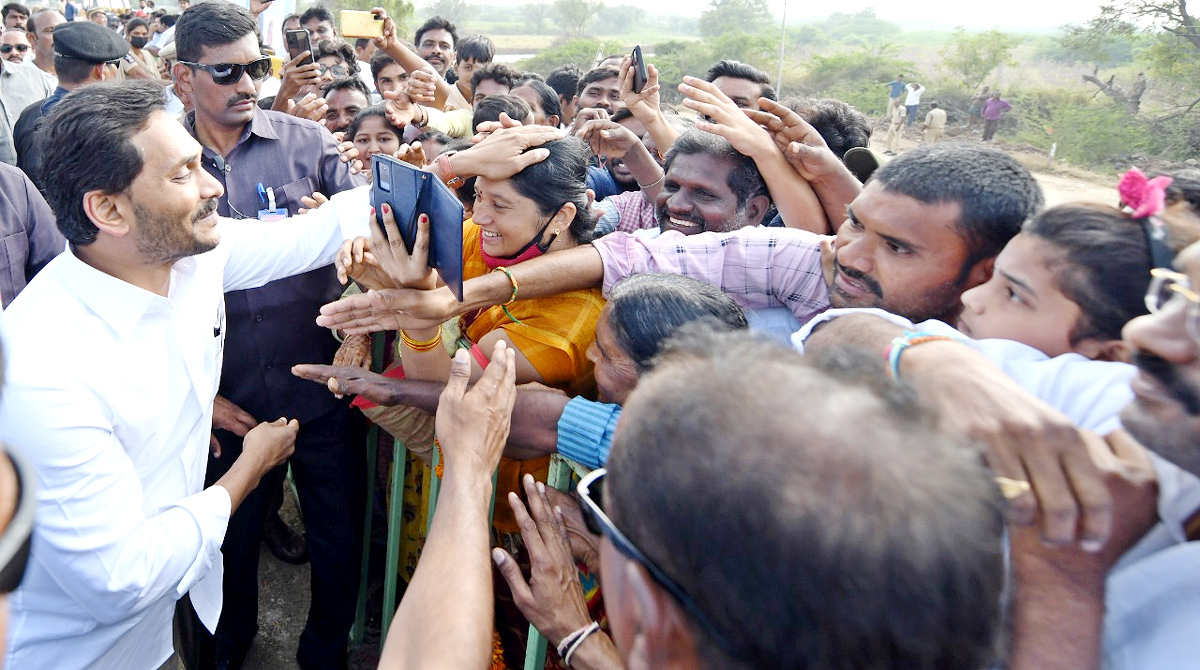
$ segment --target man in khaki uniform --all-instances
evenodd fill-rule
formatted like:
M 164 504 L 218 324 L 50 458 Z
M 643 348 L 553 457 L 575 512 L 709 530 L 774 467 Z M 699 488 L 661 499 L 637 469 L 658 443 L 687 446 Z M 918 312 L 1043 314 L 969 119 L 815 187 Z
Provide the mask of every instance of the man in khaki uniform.
M 890 122 L 886 139 L 886 155 L 896 155 L 899 148 L 899 141 L 902 134 L 907 112 L 904 106 L 897 105 L 892 110 Z
M 923 143 L 928 144 L 939 141 L 943 134 L 947 120 L 947 116 L 944 110 L 939 108 L 938 103 L 934 102 L 926 116 L 923 125 Z

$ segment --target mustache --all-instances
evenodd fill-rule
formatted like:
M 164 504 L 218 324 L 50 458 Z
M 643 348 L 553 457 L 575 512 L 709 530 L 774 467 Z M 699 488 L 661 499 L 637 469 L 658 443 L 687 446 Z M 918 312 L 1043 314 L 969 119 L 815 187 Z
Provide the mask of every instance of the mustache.
M 218 198 L 211 198 L 202 203 L 193 217 L 192 221 L 194 223 L 206 217 L 216 210 L 218 206 Z
M 230 98 L 227 104 L 228 108 L 234 106 L 244 101 L 248 100 L 255 101 L 255 96 L 251 94 L 238 94 Z
M 1200 393 L 1184 381 L 1174 365 L 1168 361 L 1154 354 L 1141 350 L 1135 350 L 1131 355 L 1131 361 L 1142 373 L 1160 383 L 1173 398 L 1183 405 L 1187 412 L 1194 415 L 1200 414 Z
M 881 299 L 883 296 L 881 287 L 877 281 L 860 271 L 850 268 L 844 266 L 839 263 L 835 254 L 834 261 L 835 272 L 845 275 L 856 282 L 865 286 L 873 293 Z

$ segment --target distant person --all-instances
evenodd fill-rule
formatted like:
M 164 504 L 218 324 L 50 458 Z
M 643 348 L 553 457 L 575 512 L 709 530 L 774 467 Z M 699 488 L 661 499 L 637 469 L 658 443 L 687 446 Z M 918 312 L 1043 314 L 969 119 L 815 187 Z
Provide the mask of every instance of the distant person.
M 456 85 L 465 100 L 472 101 L 472 78 L 477 70 L 491 63 L 495 54 L 495 45 L 490 39 L 483 35 L 469 35 L 455 45 L 455 62 L 453 69 L 457 79 Z
M 336 25 L 334 16 L 330 10 L 317 4 L 304 12 L 300 16 L 300 21 L 304 29 L 309 30 L 311 43 L 315 45 L 321 41 L 334 39 L 340 37 Z
M 905 109 L 897 104 L 892 110 L 886 140 L 886 144 L 885 155 L 893 156 L 897 155 L 899 148 L 899 142 L 904 124 L 905 116 Z
M 995 91 L 985 103 L 981 115 L 984 121 L 984 130 L 982 138 L 984 142 L 990 142 L 998 129 L 1004 114 L 1012 108 L 1011 104 L 1001 98 L 1001 91 Z
M 574 103 L 576 110 L 595 108 L 603 109 L 610 116 L 620 109 L 625 108 L 625 102 L 621 100 L 619 85 L 619 73 L 618 69 L 600 67 L 589 71 L 581 77 L 577 85 Z
M 905 82 L 904 75 L 897 75 L 897 79 L 883 85 L 888 88 L 889 96 L 887 111 L 887 117 L 889 120 L 895 107 L 900 106 L 900 98 L 905 90 Z
M 985 84 L 979 90 L 971 99 L 971 104 L 968 117 L 968 127 L 972 127 L 982 120 L 982 113 L 983 107 L 990 96 L 990 87 Z
M 574 117 L 575 109 L 575 95 L 578 87 L 578 83 L 583 74 L 582 70 L 574 64 L 567 64 L 554 69 L 549 74 L 546 79 L 546 84 L 555 90 L 559 98 L 559 105 L 561 112 L 561 122 L 565 125 L 570 125 Z
M 926 91 L 925 87 L 917 82 L 914 82 L 906 85 L 907 94 L 904 105 L 907 112 L 907 118 L 906 127 L 911 127 L 915 120 L 919 109 L 921 95 Z
M 104 9 L 96 8 L 88 12 L 88 19 L 93 22 L 104 27 L 108 27 L 108 14 Z
M 17 3 L 7 3 L 0 12 L 3 18 L 4 29 L 18 28 L 24 30 L 30 15 L 30 10 L 27 6 Z
M 758 97 L 765 97 L 770 100 L 776 100 L 775 90 L 770 86 L 770 78 L 767 73 L 750 65 L 733 60 L 721 60 L 712 66 L 705 76 L 705 80 L 715 85 L 740 108 L 755 110 L 759 110 Z
M 27 24 L 27 33 L 33 47 L 34 55 L 32 63 L 40 70 L 53 80 L 56 72 L 54 64 L 55 57 L 54 46 L 54 30 L 57 25 L 68 22 L 63 15 L 55 9 L 43 9 L 34 12 Z M 52 82 L 52 87 L 57 84 Z
M 931 103 L 930 110 L 926 115 L 923 125 L 923 143 L 930 144 L 939 141 L 943 135 L 947 120 L 947 116 L 945 111 L 939 107 L 938 102 Z

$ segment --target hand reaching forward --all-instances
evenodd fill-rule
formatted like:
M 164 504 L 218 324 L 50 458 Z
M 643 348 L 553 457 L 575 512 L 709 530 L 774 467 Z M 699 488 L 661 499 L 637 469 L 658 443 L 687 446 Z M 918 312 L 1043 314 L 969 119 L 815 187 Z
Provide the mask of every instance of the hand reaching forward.
M 693 77 L 684 77 L 684 82 L 679 85 L 679 91 L 686 96 L 683 105 L 707 117 L 710 121 L 697 121 L 697 127 L 708 132 L 724 137 L 737 151 L 752 158 L 761 159 L 779 150 L 768 132 L 752 120 L 712 83 Z
M 406 248 L 405 242 L 396 223 L 393 210 L 388 203 L 381 204 L 384 228 L 380 229 L 373 212 L 370 219 L 372 234 L 370 245 L 371 252 L 375 260 L 396 285 L 408 288 L 427 290 L 435 288 L 437 284 L 437 274 L 428 264 L 430 222 L 428 215 L 422 213 L 418 216 L 415 241 L 411 255 Z
M 766 128 L 791 165 L 803 178 L 811 183 L 822 179 L 834 173 L 846 170 L 839 158 L 830 150 L 824 139 L 815 128 L 804 120 L 800 115 L 778 102 L 759 98 L 760 111 L 744 110 L 745 114 L 756 123 Z
M 497 466 L 510 430 L 512 409 L 516 398 L 515 375 L 515 352 L 507 347 L 503 340 L 498 340 L 490 358 L 491 363 L 477 382 L 468 390 L 472 367 L 469 353 L 464 349 L 458 349 L 454 358 L 448 382 L 440 397 L 435 424 L 447 478 L 457 471 L 472 473 L 490 478 Z
M 521 613 L 555 646 L 568 635 L 591 621 L 586 605 L 562 514 L 547 498 L 545 485 L 527 474 L 521 480 L 529 502 L 528 510 L 514 491 L 508 494 L 508 502 L 517 520 L 531 565 L 530 579 L 526 581 L 515 558 L 505 550 L 498 548 L 492 550 L 493 559 L 512 592 L 514 601 Z
M 335 256 L 335 266 L 338 280 L 344 285 L 352 279 L 365 290 L 388 288 L 397 288 L 398 285 L 379 264 L 374 255 L 366 249 L 370 242 L 367 238 L 358 237 L 353 239 L 344 241 L 341 251 Z

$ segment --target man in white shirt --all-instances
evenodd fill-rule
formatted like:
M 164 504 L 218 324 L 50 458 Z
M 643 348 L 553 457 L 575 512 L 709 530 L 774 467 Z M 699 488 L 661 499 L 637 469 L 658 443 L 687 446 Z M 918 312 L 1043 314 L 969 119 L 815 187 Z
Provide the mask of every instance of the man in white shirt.
M 51 95 L 54 89 L 49 80 L 34 66 L 21 63 L 12 63 L 0 59 L 0 161 L 14 166 L 17 159 L 13 134 L 13 129 L 21 113 L 26 107 Z
M 917 82 L 906 84 L 907 95 L 905 101 L 905 106 L 907 114 L 907 118 L 906 127 L 911 127 L 917 116 L 919 108 L 921 95 L 925 92 L 925 87 Z
M 222 186 L 200 166 L 201 146 L 164 110 L 160 85 L 127 81 L 121 85 L 96 84 L 63 101 L 47 120 L 45 140 L 62 159 L 46 166 L 47 195 L 70 247 L 37 276 L 4 313 L 1 326 L 10 364 L 0 417 L 0 439 L 28 453 L 38 476 L 38 513 L 32 557 L 23 583 L 15 593 L 7 666 L 21 668 L 158 668 L 173 655 L 171 622 L 177 600 L 187 594 L 204 625 L 215 629 L 221 609 L 221 546 L 230 516 L 267 470 L 283 462 L 292 451 L 298 424 L 261 424 L 246 436 L 244 454 L 214 486 L 203 489 L 215 396 L 220 374 L 225 331 L 224 291 L 257 286 L 330 263 L 345 237 L 364 234 L 368 208 L 365 188 L 337 195 L 326 207 L 290 221 L 225 223 L 215 213 Z

